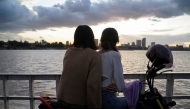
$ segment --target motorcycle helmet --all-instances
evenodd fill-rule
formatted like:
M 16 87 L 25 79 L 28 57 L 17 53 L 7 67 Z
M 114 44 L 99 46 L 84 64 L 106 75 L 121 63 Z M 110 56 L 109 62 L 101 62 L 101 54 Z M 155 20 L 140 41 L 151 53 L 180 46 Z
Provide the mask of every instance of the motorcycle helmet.
M 146 53 L 147 58 L 151 61 L 154 66 L 157 67 L 164 65 L 165 65 L 165 68 L 171 68 L 173 65 L 173 56 L 171 52 L 166 46 L 159 44 L 154 44 L 156 45 L 151 45 L 153 46 L 149 47 Z

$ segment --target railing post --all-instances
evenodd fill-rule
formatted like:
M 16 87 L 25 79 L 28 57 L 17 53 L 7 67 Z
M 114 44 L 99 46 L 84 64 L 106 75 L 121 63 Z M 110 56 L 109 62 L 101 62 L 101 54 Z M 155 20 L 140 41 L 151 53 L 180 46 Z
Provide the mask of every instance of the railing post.
M 34 98 L 33 99 L 34 95 L 34 83 L 33 76 L 29 76 L 29 87 L 30 101 L 30 109 L 35 109 Z
M 141 94 L 144 94 L 145 92 L 145 84 L 142 84 L 142 87 Z M 139 80 L 141 81 L 145 80 L 145 75 L 142 75 L 141 73 Z
M 8 86 L 7 82 L 8 82 L 7 78 L 9 77 L 6 76 L 2 76 L 4 77 L 3 80 L 3 87 L 4 101 L 4 107 L 5 109 L 9 109 L 9 101 L 7 97 L 8 97 Z
M 60 79 L 60 78 L 57 74 L 56 79 L 56 96 L 57 94 L 58 87 Z
M 168 74 L 167 77 L 166 91 L 166 96 L 167 96 L 166 100 L 169 101 L 173 100 L 172 99 L 173 93 L 174 81 L 173 74 Z

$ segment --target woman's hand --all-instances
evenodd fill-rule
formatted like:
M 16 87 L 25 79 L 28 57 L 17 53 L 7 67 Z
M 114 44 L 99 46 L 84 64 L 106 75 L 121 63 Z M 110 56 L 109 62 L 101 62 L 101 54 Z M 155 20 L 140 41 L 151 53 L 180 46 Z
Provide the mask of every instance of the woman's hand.
M 115 83 L 111 83 L 111 85 L 110 83 L 108 87 L 107 85 L 107 89 L 108 91 L 113 93 L 116 92 L 117 88 Z

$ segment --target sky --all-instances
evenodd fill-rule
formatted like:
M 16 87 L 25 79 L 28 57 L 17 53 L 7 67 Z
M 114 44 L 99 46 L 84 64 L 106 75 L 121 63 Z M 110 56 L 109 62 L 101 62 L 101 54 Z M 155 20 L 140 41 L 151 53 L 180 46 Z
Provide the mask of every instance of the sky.
M 94 33 L 96 39 L 100 39 L 102 31 L 106 28 L 109 27 L 115 28 L 118 32 L 120 40 L 120 44 L 125 44 L 135 42 L 136 44 L 136 40 L 142 40 L 142 38 L 146 38 L 146 44 L 147 46 L 154 42 L 158 44 L 167 44 L 171 46 L 180 45 L 189 46 L 190 42 L 190 0 L 0 0 L 0 40 L 6 41 L 11 40 L 23 41 L 25 40 L 33 43 L 36 41 L 40 41 L 43 39 L 49 42 L 61 42 L 66 43 L 66 41 L 70 41 L 72 44 L 75 30 L 78 25 L 89 25 L 92 29 Z

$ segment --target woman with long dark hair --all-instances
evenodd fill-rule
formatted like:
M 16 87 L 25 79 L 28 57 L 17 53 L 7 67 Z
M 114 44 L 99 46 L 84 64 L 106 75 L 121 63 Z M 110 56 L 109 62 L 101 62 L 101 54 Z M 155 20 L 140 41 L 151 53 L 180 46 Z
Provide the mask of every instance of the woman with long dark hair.
M 102 66 L 102 109 L 126 109 L 129 107 L 125 98 L 118 98 L 115 94 L 115 92 L 121 92 L 123 91 L 125 87 L 125 83 L 123 75 L 123 71 L 121 61 L 121 57 L 116 46 L 116 45 L 119 41 L 119 39 L 118 32 L 113 28 L 107 28 L 102 32 L 101 41 L 101 50 L 98 52 L 101 54 Z M 116 91 L 114 92 L 110 92 L 108 86 L 109 88 L 109 84 L 112 84 L 113 82 L 116 86 Z
M 79 25 L 76 29 L 74 35 L 74 42 L 71 47 L 68 48 L 65 54 L 63 61 L 63 69 L 58 88 L 57 97 L 58 102 L 62 104 L 65 109 L 84 109 L 101 108 L 102 101 L 101 100 L 101 75 L 102 73 L 101 58 L 98 52 L 95 51 L 97 48 L 95 44 L 93 31 L 92 30 L 89 26 L 85 25 Z

